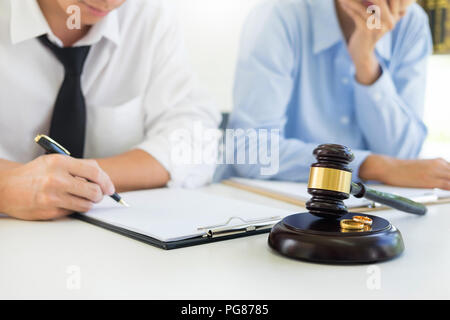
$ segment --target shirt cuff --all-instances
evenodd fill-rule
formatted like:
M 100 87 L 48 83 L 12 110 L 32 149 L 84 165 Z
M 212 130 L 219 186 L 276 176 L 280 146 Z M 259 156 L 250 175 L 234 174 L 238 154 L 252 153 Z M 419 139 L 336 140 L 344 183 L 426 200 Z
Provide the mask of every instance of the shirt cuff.
M 371 85 L 365 85 L 361 84 L 355 80 L 355 91 L 356 101 L 372 101 L 372 104 L 382 106 L 383 104 L 382 102 L 387 99 L 391 99 L 392 97 L 397 95 L 396 88 L 391 75 L 388 69 L 383 62 L 380 62 L 381 71 L 381 75 L 376 82 Z M 365 103 L 361 103 L 362 106 L 370 104 Z
M 155 158 L 170 174 L 170 180 L 167 186 L 171 188 L 197 188 L 205 185 L 211 183 L 215 168 L 215 162 L 213 163 L 190 164 L 178 163 L 172 159 L 172 145 L 170 140 L 163 136 L 155 136 L 144 141 L 135 147 L 135 149 L 143 150 Z
M 352 176 L 352 181 L 355 182 L 364 182 L 359 177 L 359 171 L 362 164 L 364 163 L 368 156 L 372 154 L 370 151 L 360 150 L 353 150 L 353 152 L 355 156 L 355 160 L 351 162 L 349 166 L 352 171 L 353 171 Z

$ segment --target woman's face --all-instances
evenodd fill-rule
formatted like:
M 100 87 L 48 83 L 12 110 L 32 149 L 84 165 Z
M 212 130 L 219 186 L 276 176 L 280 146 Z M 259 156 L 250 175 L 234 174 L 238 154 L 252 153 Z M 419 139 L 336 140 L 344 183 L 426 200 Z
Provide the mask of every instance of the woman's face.
M 415 0 L 387 0 L 388 4 L 390 5 L 391 2 L 396 1 L 398 2 L 399 9 L 399 13 L 400 17 L 403 17 L 406 13 L 409 6 L 415 2 L 417 1 Z M 363 5 L 369 6 L 375 4 L 369 0 L 360 0 L 365 4 Z
M 92 25 L 96 23 L 106 16 L 110 12 L 115 9 L 121 6 L 126 0 L 57 0 L 60 7 L 66 12 L 69 6 L 78 6 L 80 9 L 80 19 L 82 25 Z

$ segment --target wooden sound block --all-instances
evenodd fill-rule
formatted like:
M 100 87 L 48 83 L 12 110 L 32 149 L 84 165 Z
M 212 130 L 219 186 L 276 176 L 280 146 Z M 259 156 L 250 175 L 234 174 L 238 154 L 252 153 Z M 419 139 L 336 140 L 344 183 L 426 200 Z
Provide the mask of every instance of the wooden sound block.
M 404 250 L 404 244 L 400 231 L 383 218 L 364 214 L 373 220 L 372 229 L 368 231 L 343 231 L 340 227 L 340 219 L 352 219 L 353 216 L 362 214 L 349 213 L 338 220 L 320 218 L 308 213 L 301 213 L 286 217 L 272 228 L 268 241 L 271 248 L 283 255 L 291 258 L 321 263 L 334 264 L 355 264 L 380 262 L 392 259 L 400 255 Z

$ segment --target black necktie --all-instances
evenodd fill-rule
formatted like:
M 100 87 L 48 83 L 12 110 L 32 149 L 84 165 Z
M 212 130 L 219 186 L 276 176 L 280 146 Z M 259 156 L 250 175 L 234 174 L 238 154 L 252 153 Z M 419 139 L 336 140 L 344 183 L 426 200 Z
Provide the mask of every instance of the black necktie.
M 50 42 L 45 34 L 38 39 L 49 49 L 63 65 L 65 70 L 65 75 L 63 83 L 60 89 L 56 100 L 52 117 L 49 136 L 70 151 L 72 156 L 78 158 L 83 158 L 84 149 L 86 124 L 86 108 L 81 86 L 81 76 L 84 64 L 90 50 L 90 46 L 61 48 Z

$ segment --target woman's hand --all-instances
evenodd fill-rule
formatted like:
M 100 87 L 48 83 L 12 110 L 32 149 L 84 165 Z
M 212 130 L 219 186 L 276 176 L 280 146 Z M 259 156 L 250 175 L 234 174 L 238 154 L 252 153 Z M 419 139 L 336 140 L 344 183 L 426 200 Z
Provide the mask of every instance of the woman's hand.
M 360 167 L 359 176 L 362 180 L 375 180 L 388 185 L 403 187 L 426 188 L 438 188 L 446 190 L 450 190 L 450 163 L 443 159 L 419 160 L 401 160 L 385 156 L 375 155 L 370 155 Z
M 394 29 L 397 23 L 406 13 L 407 9 L 415 0 L 372 0 L 368 1 L 354 0 L 339 0 L 339 4 L 348 16 L 353 20 L 355 27 L 354 31 L 348 40 L 348 51 L 354 63 L 356 72 L 356 80 L 360 83 L 366 85 L 372 84 L 381 76 L 381 70 L 375 54 L 375 48 L 378 41 L 387 33 Z M 368 5 L 373 5 L 377 6 L 378 10 L 374 12 L 368 11 Z
M 113 184 L 108 176 L 94 160 L 81 160 L 61 155 L 46 155 L 19 167 L 9 170 L 0 173 L 0 212 L 25 220 L 46 220 L 58 218 L 76 212 L 85 212 L 90 210 L 94 203 L 101 201 L 104 195 L 112 195 L 115 191 Z

